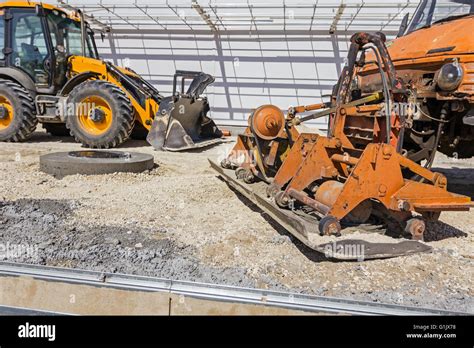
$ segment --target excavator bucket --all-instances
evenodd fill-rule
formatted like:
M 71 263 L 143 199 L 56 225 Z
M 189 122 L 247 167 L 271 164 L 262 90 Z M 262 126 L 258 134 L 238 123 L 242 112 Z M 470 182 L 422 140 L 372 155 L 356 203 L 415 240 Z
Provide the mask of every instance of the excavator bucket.
M 206 115 L 210 109 L 207 98 L 201 96 L 207 86 L 214 82 L 215 78 L 210 75 L 200 72 L 177 71 L 174 77 L 173 86 L 173 95 L 162 99 L 157 115 L 156 115 L 150 131 L 147 137 L 147 141 L 157 150 L 176 151 L 182 151 L 205 147 L 222 142 L 223 133 L 218 128 L 212 119 Z M 193 79 L 186 92 L 184 92 L 185 82 L 186 79 Z M 181 77 L 181 91 L 177 93 L 177 82 Z

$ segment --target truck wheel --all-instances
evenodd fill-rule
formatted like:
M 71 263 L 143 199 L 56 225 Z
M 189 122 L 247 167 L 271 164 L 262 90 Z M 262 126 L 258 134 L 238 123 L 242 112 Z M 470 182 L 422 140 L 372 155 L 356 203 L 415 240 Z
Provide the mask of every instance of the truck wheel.
M 451 147 L 451 141 L 447 141 L 441 142 L 439 151 L 446 155 L 450 157 L 454 157 L 457 159 L 461 159 L 470 158 L 474 156 L 474 146 L 472 146 L 472 140 L 460 140 L 455 147 Z M 468 125 L 464 127 L 469 127 Z
M 66 119 L 66 126 L 70 131 L 72 136 L 85 147 L 96 148 L 112 148 L 117 146 L 124 142 L 129 138 L 134 125 L 134 115 L 131 103 L 126 94 L 117 86 L 108 82 L 107 81 L 87 81 L 75 87 L 72 91 L 68 99 L 68 113 Z
M 59 123 L 43 123 L 42 125 L 46 132 L 54 136 L 70 136 L 70 133 L 65 124 Z
M 9 80 L 0 79 L 0 141 L 8 141 L 17 142 L 26 140 L 34 131 L 38 122 L 34 112 L 35 108 L 33 98 L 28 90 L 27 90 L 17 83 Z

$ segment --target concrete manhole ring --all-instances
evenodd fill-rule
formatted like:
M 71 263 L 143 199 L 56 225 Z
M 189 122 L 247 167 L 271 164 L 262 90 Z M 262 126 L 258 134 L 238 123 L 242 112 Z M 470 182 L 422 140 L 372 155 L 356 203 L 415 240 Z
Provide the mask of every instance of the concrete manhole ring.
M 62 152 L 52 153 L 40 156 L 40 170 L 46 173 L 59 177 L 63 177 L 69 175 L 80 174 L 87 175 L 106 174 L 118 172 L 128 172 L 137 173 L 154 168 L 154 160 L 153 155 L 135 152 L 108 151 L 92 150 L 80 150 L 82 151 Z

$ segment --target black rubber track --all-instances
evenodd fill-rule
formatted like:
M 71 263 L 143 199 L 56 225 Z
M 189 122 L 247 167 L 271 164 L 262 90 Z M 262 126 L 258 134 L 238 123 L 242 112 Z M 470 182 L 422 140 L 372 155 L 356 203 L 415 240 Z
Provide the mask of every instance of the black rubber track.
M 70 132 L 67 128 L 65 124 L 59 123 L 43 123 L 42 125 L 46 132 L 54 136 L 70 136 Z
M 35 115 L 35 111 L 34 100 L 29 91 L 19 84 L 10 80 L 0 79 L 0 95 L 3 95 L 8 98 L 13 105 L 14 113 L 11 125 L 0 132 L 0 141 L 19 142 L 28 139 L 35 130 L 37 125 L 38 121 Z
M 105 99 L 112 108 L 113 118 L 112 127 L 105 133 L 97 136 L 89 133 L 80 126 L 77 115 L 69 115 L 66 119 L 66 126 L 76 141 L 81 143 L 86 147 L 104 149 L 113 148 L 123 143 L 129 138 L 134 126 L 135 119 L 132 105 L 127 95 L 117 86 L 108 82 L 99 80 L 87 81 L 75 87 L 68 98 L 68 103 L 74 103 L 74 105 L 88 96 L 99 96 Z
M 40 156 L 40 170 L 44 172 L 61 178 L 67 175 L 81 174 L 86 175 L 105 174 L 119 172 L 129 172 L 138 173 L 147 170 L 151 170 L 154 166 L 154 160 L 153 155 L 134 152 L 103 151 L 95 150 L 84 150 L 72 153 L 68 152 L 51 153 L 46 155 Z M 93 158 L 99 154 L 119 154 L 125 156 L 120 158 Z M 77 157 L 79 152 L 81 157 Z

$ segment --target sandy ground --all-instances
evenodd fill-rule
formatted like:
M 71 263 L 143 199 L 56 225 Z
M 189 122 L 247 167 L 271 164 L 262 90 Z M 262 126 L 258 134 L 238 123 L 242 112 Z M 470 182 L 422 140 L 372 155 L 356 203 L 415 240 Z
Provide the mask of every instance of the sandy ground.
M 251 286 L 332 296 L 463 311 L 474 313 L 474 211 L 442 213 L 440 222 L 428 225 L 426 242 L 434 248 L 434 252 L 390 259 L 359 262 L 334 262 L 302 245 L 243 198 L 233 192 L 209 167 L 207 158 L 218 160 L 232 144 L 223 144 L 201 152 L 185 153 L 156 152 L 143 141 L 128 141 L 120 150 L 153 153 L 157 167 L 148 172 L 139 174 L 118 173 L 109 175 L 87 176 L 76 175 L 58 179 L 39 171 L 39 156 L 50 152 L 81 149 L 71 138 L 54 138 L 39 130 L 27 144 L 0 143 L 0 244 L 8 246 L 28 246 L 36 251 L 0 256 L 11 261 L 93 269 L 246 286 Z M 456 191 L 474 196 L 474 160 L 453 160 L 440 155 L 434 167 L 444 172 Z

